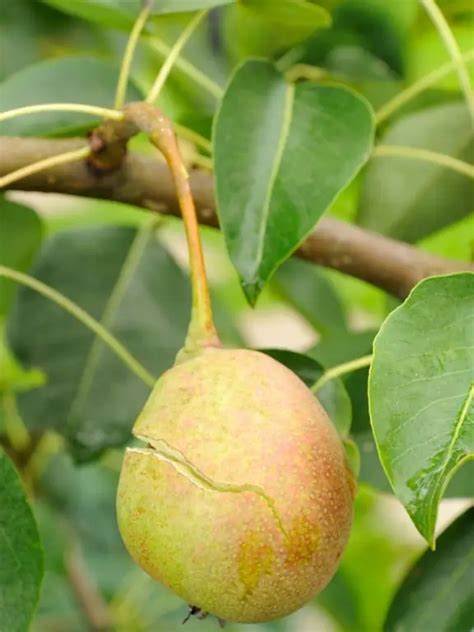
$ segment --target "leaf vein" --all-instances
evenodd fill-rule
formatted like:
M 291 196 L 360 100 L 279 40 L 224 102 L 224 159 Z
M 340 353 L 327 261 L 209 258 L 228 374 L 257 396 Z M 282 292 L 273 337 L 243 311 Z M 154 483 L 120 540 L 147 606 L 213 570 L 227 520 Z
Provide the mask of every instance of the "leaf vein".
M 283 158 L 285 147 L 289 136 L 292 119 L 295 90 L 294 85 L 288 84 L 287 89 L 285 107 L 283 114 L 281 135 L 279 140 L 264 202 L 262 213 L 262 219 L 259 232 L 255 262 L 257 271 L 261 263 L 263 255 L 266 231 L 270 210 L 273 191 L 274 187 Z

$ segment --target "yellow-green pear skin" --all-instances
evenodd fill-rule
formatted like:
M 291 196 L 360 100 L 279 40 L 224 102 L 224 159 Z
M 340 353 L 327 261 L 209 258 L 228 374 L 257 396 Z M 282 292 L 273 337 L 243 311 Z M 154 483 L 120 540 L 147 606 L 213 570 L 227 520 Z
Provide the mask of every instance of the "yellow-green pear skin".
M 173 367 L 160 378 L 133 429 L 134 435 L 144 441 L 147 447 L 126 450 L 118 491 L 117 507 L 120 532 L 132 557 L 145 571 L 193 605 L 224 620 L 239 622 L 260 622 L 282 617 L 300 608 L 328 583 L 335 571 L 349 535 L 354 491 L 353 475 L 346 465 L 342 444 L 333 425 L 312 393 L 296 375 L 272 358 L 255 351 L 209 348 Z

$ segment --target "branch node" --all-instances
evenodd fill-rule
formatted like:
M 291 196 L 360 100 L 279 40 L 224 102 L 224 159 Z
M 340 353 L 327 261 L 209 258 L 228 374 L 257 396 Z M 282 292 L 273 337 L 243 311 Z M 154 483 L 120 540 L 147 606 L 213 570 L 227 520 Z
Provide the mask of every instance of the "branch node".
M 139 131 L 129 120 L 119 121 L 106 120 L 99 126 L 90 132 L 88 136 L 89 145 L 91 149 L 91 155 L 88 160 L 88 164 L 96 176 L 108 174 L 119 169 L 122 165 L 127 153 L 127 146 L 129 139 Z

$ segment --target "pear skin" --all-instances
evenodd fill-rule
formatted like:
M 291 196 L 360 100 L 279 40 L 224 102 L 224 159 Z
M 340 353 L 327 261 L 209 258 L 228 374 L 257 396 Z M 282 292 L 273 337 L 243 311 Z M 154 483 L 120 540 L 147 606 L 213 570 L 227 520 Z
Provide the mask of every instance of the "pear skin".
M 342 443 L 333 425 L 314 395 L 295 374 L 273 359 L 259 352 L 236 349 L 208 348 L 177 364 L 161 376 L 134 426 L 133 435 L 144 442 L 144 447 L 126 450 L 117 497 L 117 510 L 120 532 L 130 554 L 145 571 L 194 606 L 223 620 L 238 622 L 261 622 L 283 617 L 298 609 L 323 589 L 334 574 L 350 533 L 355 482 L 345 459 Z

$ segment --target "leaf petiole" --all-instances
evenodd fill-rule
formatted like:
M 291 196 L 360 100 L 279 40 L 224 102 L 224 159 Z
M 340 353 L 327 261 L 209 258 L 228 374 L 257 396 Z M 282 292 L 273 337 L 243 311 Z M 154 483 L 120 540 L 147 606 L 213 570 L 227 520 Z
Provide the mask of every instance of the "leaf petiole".
M 190 21 L 177 39 L 166 58 L 146 98 L 146 103 L 155 103 L 168 77 L 177 58 L 193 33 L 207 13 L 207 9 L 197 13 Z
M 372 157 L 396 157 L 405 158 L 427 162 L 441 166 L 450 169 L 468 177 L 474 180 L 474 167 L 468 163 L 448 155 L 420 148 L 390 145 L 380 145 L 373 148 Z
M 373 357 L 372 353 L 369 355 L 363 356 L 351 361 L 338 365 L 327 370 L 315 383 L 311 388 L 312 393 L 317 393 L 327 382 L 346 374 L 371 365 Z
M 119 77 L 117 85 L 114 105 L 116 109 L 122 108 L 124 104 L 128 80 L 133 57 L 141 34 L 150 14 L 153 2 L 145 2 L 142 9 L 139 14 L 131 31 L 126 47 L 122 61 Z
M 409 86 L 398 94 L 392 99 L 384 104 L 375 114 L 375 121 L 378 126 L 392 115 L 392 114 L 405 105 L 421 93 L 452 73 L 457 67 L 457 63 L 452 61 L 436 69 Z M 474 48 L 461 56 L 466 65 L 474 61 Z
M 37 104 L 8 110 L 0 113 L 0 122 L 26 115 L 47 112 L 61 111 L 64 112 L 75 112 L 87 114 L 94 116 L 98 116 L 118 121 L 123 120 L 124 116 L 122 112 L 117 110 L 92 105 L 75 103 L 47 103 L 43 104 Z

